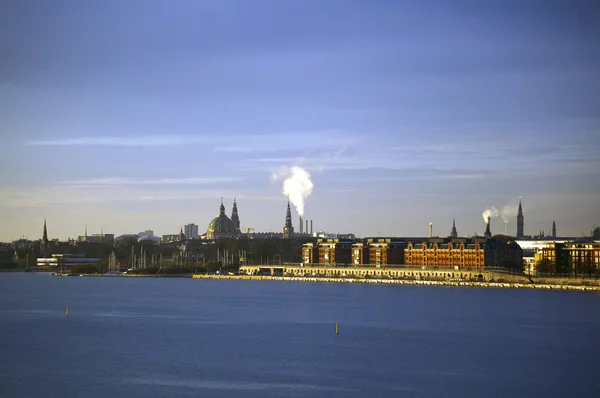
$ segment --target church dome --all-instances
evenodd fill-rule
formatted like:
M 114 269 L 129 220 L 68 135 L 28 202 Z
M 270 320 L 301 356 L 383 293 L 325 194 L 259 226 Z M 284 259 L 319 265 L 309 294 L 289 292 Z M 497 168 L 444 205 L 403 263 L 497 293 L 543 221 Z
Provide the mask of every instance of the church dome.
M 235 235 L 236 230 L 235 226 L 233 222 L 225 213 L 225 209 L 223 203 L 221 202 L 218 215 L 211 221 L 208 227 L 207 233 L 207 237 L 211 239 L 223 237 L 231 237 Z

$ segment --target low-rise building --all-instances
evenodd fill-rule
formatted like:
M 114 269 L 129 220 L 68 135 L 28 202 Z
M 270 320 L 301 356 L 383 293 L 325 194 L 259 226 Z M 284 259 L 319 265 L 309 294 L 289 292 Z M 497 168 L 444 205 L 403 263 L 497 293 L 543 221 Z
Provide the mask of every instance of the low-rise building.
M 318 263 L 319 257 L 319 252 L 318 245 L 313 242 L 308 242 L 303 245 L 302 250 L 302 263 L 307 265 L 311 264 Z
M 575 274 L 588 275 L 600 275 L 600 242 L 589 239 L 579 239 L 573 241 L 561 243 L 549 243 L 537 252 L 537 263 L 538 271 L 542 273 Z
M 523 253 L 516 241 L 509 241 L 493 238 L 482 239 L 477 237 L 476 239 L 455 239 L 447 241 L 433 239 L 414 243 L 408 242 L 404 254 L 404 265 L 438 268 L 457 269 L 481 269 L 485 267 L 497 267 L 518 268 L 523 266 Z
M 369 260 L 368 264 L 377 266 L 378 267 L 388 265 L 399 265 L 404 264 L 404 241 L 397 241 L 390 239 L 375 238 L 373 239 L 367 239 L 367 244 L 369 255 Z
M 41 257 L 37 258 L 37 266 L 45 268 L 52 268 L 69 267 L 75 265 L 85 265 L 96 264 L 100 262 L 100 258 L 89 258 L 84 254 L 52 254 L 51 257 Z
M 353 242 L 351 241 L 335 239 L 319 239 L 318 242 L 319 264 L 336 265 L 349 265 L 351 262 L 351 251 Z

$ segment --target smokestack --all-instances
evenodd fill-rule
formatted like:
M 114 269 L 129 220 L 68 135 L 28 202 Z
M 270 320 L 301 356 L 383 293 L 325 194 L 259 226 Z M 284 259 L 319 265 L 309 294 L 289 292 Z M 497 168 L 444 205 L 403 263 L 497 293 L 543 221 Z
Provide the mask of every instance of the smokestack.
M 433 238 L 433 225 L 431 221 L 429 224 L 429 232 L 430 238 Z
M 309 229 L 309 220 L 305 220 L 305 233 L 307 233 L 308 235 Z
M 487 237 L 491 237 L 491 228 L 490 230 L 491 217 L 488 217 L 487 222 L 486 230 L 485 231 L 484 236 Z
M 303 223 L 302 216 L 299 216 L 299 233 L 302 234 L 303 232 Z
M 310 220 L 310 233 L 312 237 L 313 234 L 313 220 Z

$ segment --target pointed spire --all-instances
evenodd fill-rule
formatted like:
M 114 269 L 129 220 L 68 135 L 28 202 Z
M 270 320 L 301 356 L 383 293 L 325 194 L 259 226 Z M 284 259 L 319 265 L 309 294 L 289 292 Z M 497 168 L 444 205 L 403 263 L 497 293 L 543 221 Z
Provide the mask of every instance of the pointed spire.
M 524 218 L 522 209 L 521 196 L 519 199 L 519 203 L 517 219 L 517 238 L 521 240 L 524 236 Z
M 455 219 L 453 219 L 453 224 L 450 236 L 453 238 L 454 238 L 458 237 L 455 223 Z
M 289 199 L 288 200 L 286 211 L 286 219 L 284 227 L 284 237 L 287 238 L 291 237 L 294 234 L 293 229 Z
M 43 235 L 41 245 L 42 250 L 47 249 L 48 247 L 49 242 L 48 238 L 47 229 L 46 219 L 44 219 Z
M 231 219 L 233 222 L 236 232 L 239 232 L 240 228 L 240 223 L 237 206 L 236 199 L 234 196 L 233 203 Z
M 221 203 L 219 209 L 219 215 L 224 215 L 225 213 L 225 208 L 223 202 L 223 197 L 221 197 Z
M 518 214 L 521 215 L 522 215 L 522 209 L 521 196 L 519 199 Z

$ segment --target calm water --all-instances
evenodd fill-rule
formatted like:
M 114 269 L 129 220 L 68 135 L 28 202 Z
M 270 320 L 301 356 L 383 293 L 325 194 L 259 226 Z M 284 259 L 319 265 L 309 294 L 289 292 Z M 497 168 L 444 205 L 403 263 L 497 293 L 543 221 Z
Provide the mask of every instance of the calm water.
M 51 277 L 47 274 L 4 273 L 0 275 L 0 395 L 11 397 L 53 397 L 292 396 L 529 396 L 600 396 L 600 293 L 438 287 L 179 279 Z M 335 321 L 340 325 L 340 336 L 335 335 Z

